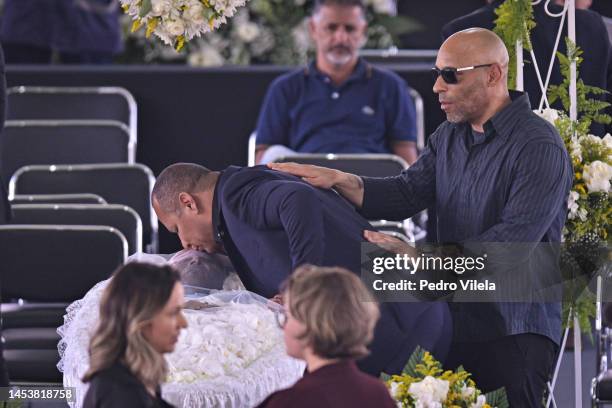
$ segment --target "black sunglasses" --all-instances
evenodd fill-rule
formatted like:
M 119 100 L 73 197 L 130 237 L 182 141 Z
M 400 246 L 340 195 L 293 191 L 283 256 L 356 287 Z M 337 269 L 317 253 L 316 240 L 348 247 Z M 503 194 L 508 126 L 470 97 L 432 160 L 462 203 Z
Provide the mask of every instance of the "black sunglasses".
M 443 79 L 447 84 L 457 84 L 458 80 L 457 73 L 483 67 L 488 67 L 494 64 L 491 63 L 489 64 L 485 64 L 479 65 L 460 68 L 447 67 L 440 69 L 434 66 L 431 70 L 433 78 L 435 82 L 440 75 Z

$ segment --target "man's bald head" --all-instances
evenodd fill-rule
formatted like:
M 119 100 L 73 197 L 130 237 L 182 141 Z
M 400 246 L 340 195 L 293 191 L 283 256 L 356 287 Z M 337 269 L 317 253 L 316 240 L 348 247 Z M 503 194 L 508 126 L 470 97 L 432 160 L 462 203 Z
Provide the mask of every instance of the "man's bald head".
M 470 28 L 456 33 L 449 37 L 442 45 L 439 51 L 439 55 L 443 56 L 447 59 L 455 61 L 451 66 L 458 67 L 495 63 L 501 66 L 506 74 L 508 65 L 509 57 L 508 52 L 501 38 L 491 31 L 483 28 Z
M 169 166 L 161 172 L 157 179 L 152 192 L 152 198 L 160 209 L 166 213 L 178 213 L 180 208 L 179 201 L 179 194 L 183 192 L 191 194 L 205 191 L 214 188 L 217 173 L 213 172 L 202 166 L 191 163 L 177 163 Z

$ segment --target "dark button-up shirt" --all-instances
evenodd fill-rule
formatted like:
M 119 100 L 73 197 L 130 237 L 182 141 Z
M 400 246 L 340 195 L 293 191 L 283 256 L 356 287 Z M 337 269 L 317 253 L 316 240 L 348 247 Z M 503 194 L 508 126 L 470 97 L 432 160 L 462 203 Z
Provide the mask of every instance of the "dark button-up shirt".
M 302 153 L 388 153 L 392 141 L 416 141 L 416 116 L 415 107 L 403 80 L 393 72 L 373 67 L 360 59 L 352 75 L 341 85 L 335 86 L 328 76 L 318 71 L 314 62 L 307 68 L 295 70 L 276 79 L 270 87 L 264 101 L 257 125 L 257 144 L 270 145 L 280 144 Z
M 438 215 L 438 240 L 445 243 L 485 242 L 490 243 L 532 243 L 560 241 L 567 210 L 567 199 L 573 176 L 569 156 L 555 128 L 532 112 L 527 95 L 511 91 L 512 102 L 491 118 L 484 126 L 485 138 L 473 137 L 470 124 L 445 122 L 430 136 L 427 147 L 417 162 L 397 177 L 380 179 L 364 178 L 364 199 L 362 211 L 367 218 L 404 219 L 434 204 Z M 520 333 L 535 333 L 545 335 L 558 343 L 560 335 L 560 303 L 515 303 L 477 304 L 455 303 L 451 307 L 455 321 L 455 340 L 460 341 L 479 340 Z

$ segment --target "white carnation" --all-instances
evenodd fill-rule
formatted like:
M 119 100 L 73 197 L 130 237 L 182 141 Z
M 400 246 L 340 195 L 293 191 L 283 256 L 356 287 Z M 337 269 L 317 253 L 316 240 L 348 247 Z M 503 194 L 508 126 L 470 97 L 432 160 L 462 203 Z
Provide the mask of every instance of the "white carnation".
M 467 399 L 469 399 L 475 392 L 475 388 L 473 387 L 469 387 L 465 385 L 464 385 L 461 390 L 461 394 L 462 398 Z
M 236 32 L 239 38 L 243 41 L 249 43 L 256 39 L 260 32 L 258 25 L 252 22 L 246 22 L 241 24 L 236 28 Z
M 174 36 L 178 36 L 184 34 L 185 28 L 184 22 L 178 19 L 177 19 L 175 20 L 169 20 L 163 21 L 163 25 L 165 30 L 169 35 Z
M 537 115 L 546 120 L 554 126 L 555 125 L 555 121 L 559 118 L 559 113 L 556 109 L 546 108 L 541 111 L 534 111 Z
M 584 166 L 583 173 L 583 177 L 586 183 L 588 191 L 592 193 L 595 192 L 602 192 L 606 193 L 610 191 L 610 179 L 612 179 L 612 166 L 609 165 L 601 161 L 595 161 Z
M 409 388 L 408 392 L 416 398 L 416 407 L 429 408 L 436 408 L 441 407 L 441 403 L 446 399 L 449 389 L 449 382 L 445 380 L 437 379 L 431 376 L 426 376 L 423 380 L 411 384 Z
M 572 139 L 570 145 L 570 155 L 574 162 L 575 161 L 582 162 L 582 147 L 577 138 L 572 137 Z

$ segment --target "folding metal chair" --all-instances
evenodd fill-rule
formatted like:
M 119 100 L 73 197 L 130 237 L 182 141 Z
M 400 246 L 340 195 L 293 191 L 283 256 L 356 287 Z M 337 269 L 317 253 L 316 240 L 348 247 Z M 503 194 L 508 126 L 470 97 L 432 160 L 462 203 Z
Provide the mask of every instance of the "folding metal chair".
M 83 193 L 81 194 L 53 194 L 31 195 L 15 195 L 10 202 L 11 205 L 26 204 L 107 204 L 107 202 L 99 195 L 88 193 Z
M 142 223 L 138 214 L 130 207 L 118 204 L 23 204 L 19 205 L 12 205 L 12 224 L 89 225 L 109 226 L 118 230 L 124 235 L 128 243 L 128 254 L 142 252 Z
M 61 382 L 61 374 L 56 368 L 59 358 L 57 347 L 58 336 L 55 329 L 62 324 L 62 317 L 68 303 L 84 296 L 87 291 L 98 282 L 109 277 L 116 268 L 126 261 L 128 247 L 126 239 L 117 229 L 100 226 L 30 225 L 2 225 L 0 229 L 0 258 L 3 264 L 0 269 L 1 293 L 3 301 L 19 300 L 19 303 L 2 303 L 3 331 L 5 342 L 4 356 L 11 381 L 38 381 Z
M 9 179 L 16 170 L 26 165 L 37 164 L 88 164 L 126 162 L 135 163 L 135 147 L 130 137 L 129 128 L 123 123 L 112 120 L 77 120 L 67 121 L 33 120 L 18 121 L 10 120 L 5 123 L 5 127 L 0 137 L 0 161 L 2 165 L 0 170 L 5 179 Z
M 91 193 L 100 195 L 109 203 L 126 205 L 135 210 L 141 218 L 143 226 L 143 246 L 147 252 L 157 253 L 158 244 L 158 221 L 152 209 L 150 196 L 155 180 L 153 173 L 149 168 L 141 164 L 101 164 L 97 165 L 26 166 L 16 172 L 9 183 L 9 199 L 18 194 L 58 194 Z
M 363 176 L 372 177 L 384 177 L 395 176 L 401 173 L 404 169 L 408 168 L 408 164 L 401 157 L 391 154 L 298 154 L 279 158 L 275 162 L 293 162 L 305 164 L 309 164 L 331 168 Z
M 16 120 L 44 119 L 53 120 L 81 120 L 85 119 L 92 120 L 116 120 L 128 126 L 131 140 L 135 148 L 137 141 L 137 107 L 135 99 L 129 91 L 120 87 L 55 87 L 20 86 L 7 89 L 7 120 Z

